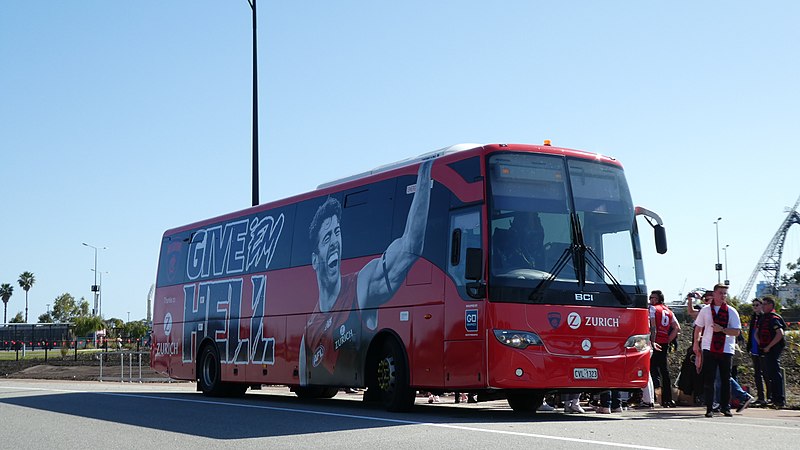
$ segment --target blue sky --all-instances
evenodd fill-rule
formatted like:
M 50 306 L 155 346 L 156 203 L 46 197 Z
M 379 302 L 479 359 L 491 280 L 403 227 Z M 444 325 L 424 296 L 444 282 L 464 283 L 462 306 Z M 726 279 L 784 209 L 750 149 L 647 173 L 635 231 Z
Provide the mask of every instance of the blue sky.
M 798 57 L 800 3 L 788 1 L 754 2 L 529 1 L 283 2 L 259 1 L 260 201 L 264 202 L 313 189 L 317 184 L 460 142 L 542 142 L 611 155 L 623 161 L 635 203 L 659 212 L 667 224 L 670 252 L 658 256 L 643 222 L 647 287 L 664 291 L 668 297 L 717 282 L 714 220 L 721 216 L 718 238 L 727 251 L 732 293 L 737 294 L 800 192 L 797 180 L 800 106 Z M 37 280 L 29 294 L 31 322 L 64 291 L 91 300 L 94 254 L 83 242 L 108 249 L 99 252 L 105 318 L 145 318 L 147 292 L 154 281 L 161 233 L 166 229 L 250 206 L 251 74 L 251 13 L 247 1 L 30 1 L 0 2 L 0 192 L 4 209 L 0 221 L 0 282 L 14 283 L 23 271 L 33 271 Z M 787 239 L 784 262 L 800 257 L 800 232 L 791 230 Z M 24 309 L 24 293 L 18 286 L 8 305 L 9 317 Z

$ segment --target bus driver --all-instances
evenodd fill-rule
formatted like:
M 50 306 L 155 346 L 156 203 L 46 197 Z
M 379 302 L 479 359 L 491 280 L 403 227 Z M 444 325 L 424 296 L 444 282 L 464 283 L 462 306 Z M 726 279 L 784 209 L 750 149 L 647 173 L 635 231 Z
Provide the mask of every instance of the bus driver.
M 309 234 L 312 245 L 311 264 L 316 273 L 319 293 L 318 302 L 307 323 L 300 347 L 299 362 L 300 386 L 310 383 L 340 385 L 344 379 L 353 380 L 351 374 L 357 371 L 362 338 L 362 322 L 370 331 L 377 328 L 377 308 L 392 298 L 401 285 L 411 267 L 422 254 L 430 200 L 432 159 L 421 163 L 418 173 L 415 193 L 407 217 L 403 235 L 392 242 L 382 255 L 370 261 L 360 271 L 342 276 L 341 271 L 342 242 L 340 228 L 342 210 L 341 205 L 335 198 L 329 197 L 318 209 L 310 225 Z M 338 381 L 334 376 L 338 368 L 341 374 Z
M 504 238 L 505 242 L 497 242 L 501 248 L 500 260 L 501 266 L 507 270 L 514 269 L 535 269 L 544 270 L 544 230 L 539 216 L 536 212 L 524 211 L 519 211 L 514 213 L 512 222 Z

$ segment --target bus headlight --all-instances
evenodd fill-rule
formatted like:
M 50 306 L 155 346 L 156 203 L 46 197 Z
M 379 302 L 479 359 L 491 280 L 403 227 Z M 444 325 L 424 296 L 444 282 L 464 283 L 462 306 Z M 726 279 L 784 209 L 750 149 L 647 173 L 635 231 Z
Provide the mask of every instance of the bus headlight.
M 649 350 L 650 344 L 649 340 L 651 335 L 647 334 L 645 335 L 635 335 L 628 338 L 625 344 L 625 348 L 634 348 L 639 351 L 645 351 Z
M 524 349 L 531 345 L 535 345 L 539 346 L 543 345 L 541 338 L 535 333 L 522 331 L 506 330 L 501 330 L 495 329 L 494 334 L 497 340 L 503 344 L 515 348 Z

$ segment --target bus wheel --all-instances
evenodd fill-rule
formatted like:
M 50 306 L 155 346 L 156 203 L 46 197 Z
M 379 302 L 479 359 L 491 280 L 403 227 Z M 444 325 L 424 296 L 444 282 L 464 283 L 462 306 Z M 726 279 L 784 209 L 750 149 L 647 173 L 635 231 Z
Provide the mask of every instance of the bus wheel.
M 333 387 L 307 386 L 294 388 L 294 391 L 298 398 L 307 399 L 333 398 L 338 392 L 338 388 Z
M 327 388 L 322 388 L 322 390 L 320 394 L 320 398 L 332 398 L 336 396 L 339 390 L 338 388 L 334 387 L 325 387 Z
M 224 396 L 230 392 L 221 380 L 221 372 L 219 358 L 216 348 L 212 345 L 205 345 L 200 355 L 198 373 L 198 383 L 201 391 L 207 396 L 219 397 Z
M 243 397 L 248 389 L 248 385 L 243 383 L 226 383 L 226 395 L 232 397 Z
M 411 409 L 415 400 L 415 392 L 409 385 L 409 372 L 404 354 L 400 345 L 395 339 L 387 339 L 383 344 L 375 368 L 376 387 L 379 393 L 381 402 L 388 411 L 407 411 Z
M 524 391 L 520 392 L 509 392 L 507 395 L 507 402 L 513 411 L 519 413 L 535 413 L 537 409 L 542 403 L 544 396 L 542 393 L 535 391 Z

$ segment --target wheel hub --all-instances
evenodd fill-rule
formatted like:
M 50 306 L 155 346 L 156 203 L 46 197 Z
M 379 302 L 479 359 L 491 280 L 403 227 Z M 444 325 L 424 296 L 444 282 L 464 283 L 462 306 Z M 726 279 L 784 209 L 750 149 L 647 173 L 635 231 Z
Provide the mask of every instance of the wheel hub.
M 394 366 L 392 358 L 385 358 L 378 363 L 377 372 L 377 380 L 379 388 L 383 391 L 389 391 L 391 387 L 394 383 Z

